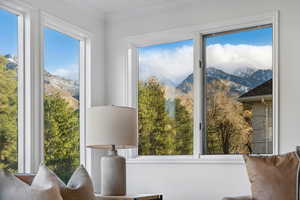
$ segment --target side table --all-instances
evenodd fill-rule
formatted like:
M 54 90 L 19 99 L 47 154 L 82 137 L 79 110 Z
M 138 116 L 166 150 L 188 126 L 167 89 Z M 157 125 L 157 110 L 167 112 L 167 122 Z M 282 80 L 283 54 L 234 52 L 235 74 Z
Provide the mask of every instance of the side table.
M 103 196 L 100 194 L 96 194 L 97 200 L 163 200 L 163 195 L 161 194 L 140 194 L 134 195 L 118 196 Z

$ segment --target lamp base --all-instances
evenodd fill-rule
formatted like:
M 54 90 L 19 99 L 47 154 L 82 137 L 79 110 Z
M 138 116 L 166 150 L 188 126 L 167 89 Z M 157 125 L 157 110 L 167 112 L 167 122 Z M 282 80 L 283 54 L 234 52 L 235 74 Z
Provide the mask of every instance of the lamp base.
M 108 155 L 101 158 L 101 194 L 105 196 L 121 196 L 126 194 L 126 161 L 124 157 L 118 155 L 116 150 L 113 145 L 113 149 L 109 151 Z

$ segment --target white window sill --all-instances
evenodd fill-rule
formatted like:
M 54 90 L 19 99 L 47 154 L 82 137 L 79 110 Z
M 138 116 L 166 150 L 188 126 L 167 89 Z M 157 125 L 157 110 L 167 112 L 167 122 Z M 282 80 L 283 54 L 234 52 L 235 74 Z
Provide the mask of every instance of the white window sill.
M 127 159 L 126 163 L 129 165 L 134 164 L 240 164 L 244 164 L 244 161 L 242 155 L 202 155 L 198 158 L 190 156 L 140 156 L 136 158 Z

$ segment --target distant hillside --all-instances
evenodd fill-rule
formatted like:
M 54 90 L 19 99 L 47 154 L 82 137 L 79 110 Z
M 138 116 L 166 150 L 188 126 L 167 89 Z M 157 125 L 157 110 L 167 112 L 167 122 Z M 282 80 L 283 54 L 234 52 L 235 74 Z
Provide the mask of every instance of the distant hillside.
M 79 84 L 77 81 L 69 80 L 59 76 L 55 75 L 52 74 L 46 71 L 44 71 L 44 83 L 45 83 L 44 87 L 44 91 L 46 95 L 51 95 L 58 94 L 62 97 L 69 103 L 72 108 L 77 109 L 78 109 L 79 105 Z M 7 54 L 9 55 L 5 55 L 5 56 L 9 62 L 6 66 L 7 69 L 13 70 L 17 70 L 17 58 L 18 57 Z
M 54 75 L 53 75 L 48 72 L 44 71 L 44 79 L 45 87 L 44 85 L 45 94 L 47 95 L 51 95 L 58 94 L 64 98 L 70 105 L 72 107 L 76 110 L 79 106 L 79 85 L 76 81 L 70 80 Z

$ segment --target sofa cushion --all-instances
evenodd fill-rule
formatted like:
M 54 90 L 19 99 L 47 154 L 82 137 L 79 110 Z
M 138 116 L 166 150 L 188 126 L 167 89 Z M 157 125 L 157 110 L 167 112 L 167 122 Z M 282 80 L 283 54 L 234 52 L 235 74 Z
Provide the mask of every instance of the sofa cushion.
M 49 179 L 41 180 L 38 178 L 34 180 L 35 184 L 31 185 L 31 186 L 19 179 L 15 176 L 1 169 L 0 172 L 0 199 L 3 200 L 18 200 L 22 199 L 23 200 L 62 200 L 58 186 L 55 179 Z
M 295 200 L 298 198 L 297 195 L 299 163 L 299 158 L 296 152 L 292 152 L 284 155 L 270 156 L 244 156 L 248 173 L 249 178 L 251 183 L 252 198 L 256 200 Z

